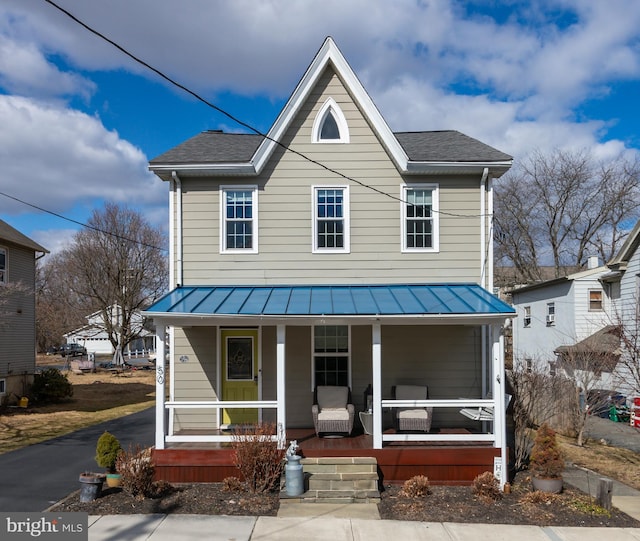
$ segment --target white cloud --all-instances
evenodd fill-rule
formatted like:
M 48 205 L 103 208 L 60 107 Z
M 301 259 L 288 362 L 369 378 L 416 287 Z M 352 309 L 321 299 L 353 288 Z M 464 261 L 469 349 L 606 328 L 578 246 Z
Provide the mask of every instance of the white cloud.
M 0 34 L 0 84 L 12 93 L 42 97 L 78 95 L 88 98 L 95 89 L 95 85 L 86 79 L 75 74 L 62 72 L 53 64 L 47 61 L 41 51 L 32 43 L 22 43 L 14 41 Z
M 101 199 L 137 206 L 166 205 L 166 186 L 147 170 L 147 159 L 140 150 L 118 136 L 115 132 L 106 130 L 98 119 L 71 109 L 22 97 L 0 95 L 0 157 L 3 168 L 3 177 L 9 181 L 3 183 L 3 190 L 11 195 L 52 211 L 64 212 L 76 204 Z M 0 211 L 7 213 L 24 212 L 24 207 L 5 198 L 0 198 Z

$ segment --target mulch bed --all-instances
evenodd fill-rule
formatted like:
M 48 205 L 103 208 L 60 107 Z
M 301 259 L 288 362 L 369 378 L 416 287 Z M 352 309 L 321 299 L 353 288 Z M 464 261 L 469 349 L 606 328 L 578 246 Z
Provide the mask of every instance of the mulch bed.
M 549 526 L 616 527 L 640 527 L 640 522 L 614 508 L 608 515 L 596 506 L 594 501 L 581 491 L 568 486 L 558 495 L 544 495 L 531 492 L 529 480 L 525 473 L 517 476 L 510 494 L 504 494 L 498 501 L 486 501 L 474 495 L 471 487 L 431 486 L 428 496 L 409 498 L 401 494 L 401 485 L 389 485 L 384 487 L 378 507 L 382 519 L 440 522 L 511 524 Z M 276 516 L 279 508 L 279 493 L 253 494 L 246 492 L 225 490 L 222 483 L 176 485 L 156 498 L 137 499 L 119 488 L 103 490 L 102 496 L 93 502 L 83 503 L 79 502 L 79 493 L 74 493 L 51 509 L 60 512 L 86 512 L 93 515 L 116 514 L 180 513 L 187 514 L 264 516 Z

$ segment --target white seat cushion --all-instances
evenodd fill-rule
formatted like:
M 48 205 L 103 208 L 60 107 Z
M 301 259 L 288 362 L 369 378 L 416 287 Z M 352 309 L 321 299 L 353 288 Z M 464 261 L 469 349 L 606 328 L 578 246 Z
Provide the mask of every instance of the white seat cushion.
M 398 417 L 402 419 L 428 419 L 428 412 L 424 409 L 407 409 L 398 411 Z
M 349 420 L 349 414 L 348 410 L 344 408 L 337 409 L 333 409 L 323 408 L 318 414 L 318 420 L 325 421 L 340 421 Z

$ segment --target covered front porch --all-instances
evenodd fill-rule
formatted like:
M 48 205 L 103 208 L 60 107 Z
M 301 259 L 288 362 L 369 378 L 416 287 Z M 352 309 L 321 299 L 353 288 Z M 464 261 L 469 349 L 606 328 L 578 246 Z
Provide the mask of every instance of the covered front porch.
M 234 424 L 250 411 L 259 423 L 273 423 L 272 439 L 284 447 L 296 439 L 304 456 L 376 456 L 383 478 L 398 481 L 421 473 L 438 483 L 468 483 L 481 471 L 494 471 L 504 484 L 507 461 L 505 381 L 501 326 L 512 309 L 476 285 L 422 286 L 356 286 L 304 288 L 310 302 L 300 302 L 301 288 L 178 288 L 147 311 L 156 324 L 158 348 L 161 352 L 167 328 L 173 331 L 168 396 L 165 383 L 167 368 L 163 359 L 156 361 L 157 385 L 155 458 L 158 474 L 169 481 L 218 480 L 236 473 L 231 458 Z M 311 412 L 316 384 L 346 384 L 351 389 L 351 400 L 357 413 L 353 432 L 342 437 L 318 437 L 312 427 Z M 248 386 L 255 385 L 256 398 L 231 397 L 223 390 L 231 369 L 226 363 L 230 337 L 254 337 L 255 370 L 244 375 Z M 318 369 L 318 345 L 316 328 L 343 326 L 348 329 L 346 351 L 333 356 L 345 355 L 347 370 L 337 375 Z M 431 408 L 434 423 L 429 431 L 400 431 L 393 423 L 399 408 Z M 394 387 L 409 384 L 429 387 L 425 400 L 402 400 L 394 396 Z M 285 308 L 269 309 L 269 299 L 286 298 Z M 461 411 L 484 413 L 475 420 Z M 254 307 L 256 295 L 263 301 Z M 345 297 L 353 304 L 345 307 Z M 332 301 L 321 302 L 323 295 Z

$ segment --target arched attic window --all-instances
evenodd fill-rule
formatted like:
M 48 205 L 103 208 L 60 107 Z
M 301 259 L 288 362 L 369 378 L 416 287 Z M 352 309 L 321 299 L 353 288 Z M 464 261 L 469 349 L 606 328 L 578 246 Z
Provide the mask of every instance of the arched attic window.
M 317 143 L 349 143 L 349 132 L 346 119 L 342 111 L 333 98 L 328 98 L 318 112 L 314 121 L 312 136 L 312 142 Z

